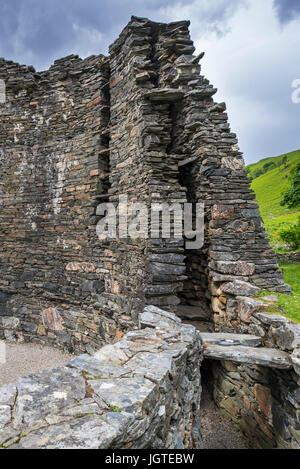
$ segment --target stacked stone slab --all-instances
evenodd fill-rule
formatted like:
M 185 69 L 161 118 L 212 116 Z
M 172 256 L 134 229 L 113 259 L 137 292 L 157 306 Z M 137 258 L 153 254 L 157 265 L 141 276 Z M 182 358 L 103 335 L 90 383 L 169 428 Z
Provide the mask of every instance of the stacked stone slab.
M 235 280 L 246 281 L 261 288 L 290 293 L 289 287 L 284 284 L 273 252 L 270 248 L 255 199 L 244 170 L 242 155 L 238 149 L 236 136 L 230 131 L 224 103 L 216 104 L 212 98 L 216 91 L 203 76 L 199 75 L 200 69 L 199 62 L 203 54 L 195 57 L 193 44 L 188 31 L 189 22 L 179 22 L 166 25 L 134 17 L 111 48 L 111 101 L 119 103 L 112 106 L 111 125 L 112 202 L 119 194 L 127 194 L 132 201 L 181 203 L 185 201 L 205 204 L 205 245 L 200 251 L 186 250 L 181 240 L 141 240 L 137 243 L 127 239 L 114 245 L 111 259 L 114 263 L 112 285 L 119 300 L 124 295 L 131 311 L 140 308 L 143 302 L 167 306 L 172 309 L 180 302 L 213 310 L 215 322 L 219 328 L 238 327 L 239 321 L 236 311 L 236 302 L 231 298 L 227 306 L 227 296 L 220 293 L 222 284 Z M 134 308 L 127 300 L 133 297 Z
M 101 259 L 105 249 L 97 238 L 94 227 L 97 195 L 107 190 L 108 176 L 108 156 L 102 153 L 109 143 L 103 133 L 109 123 L 109 101 L 108 90 L 109 64 L 104 56 L 95 56 L 82 60 L 75 56 L 70 56 L 55 62 L 49 71 L 37 73 L 32 68 L 0 60 L 0 75 L 6 84 L 6 103 L 0 107 L 1 124 L 0 131 L 0 205 L 1 209 L 0 250 L 0 320 L 6 331 L 6 339 L 26 341 L 36 338 L 71 349 L 76 348 L 85 350 L 87 344 L 99 344 L 99 334 L 105 341 L 105 331 L 101 332 L 102 320 L 91 304 L 91 296 L 100 294 L 104 287 L 98 271 L 103 267 Z
M 165 24 L 134 17 L 110 48 L 110 57 L 92 56 L 84 60 L 73 55 L 57 61 L 48 71 L 37 73 L 33 68 L 0 59 L 0 79 L 5 80 L 7 99 L 0 112 L 0 339 L 49 343 L 66 349 L 92 352 L 104 344 L 121 339 L 124 333 L 138 327 L 140 317 L 145 327 L 151 326 L 156 305 L 175 311 L 186 317 L 210 319 L 216 330 L 259 336 L 265 347 L 277 348 L 290 355 L 293 369 L 275 370 L 257 365 L 233 364 L 235 353 L 230 354 L 232 361 L 216 360 L 210 367 L 216 402 L 257 445 L 257 434 L 261 439 L 261 446 L 299 447 L 299 331 L 297 327 L 268 314 L 272 304 L 264 304 L 253 297 L 263 289 L 289 293 L 269 244 L 254 196 L 245 173 L 242 155 L 228 123 L 225 104 L 212 101 L 216 90 L 200 73 L 200 61 L 204 54 L 195 56 L 187 21 Z M 171 238 L 163 239 L 160 225 L 154 224 L 156 236 L 132 237 L 119 232 L 125 225 L 117 218 L 117 239 L 99 235 L 96 228 L 103 214 L 101 203 L 118 205 L 120 196 L 126 196 L 130 207 L 135 202 L 144 202 L 148 208 L 140 227 L 144 232 L 154 204 L 205 203 L 204 246 L 200 249 L 186 250 L 186 240 L 174 238 L 174 231 L 183 221 L 170 215 L 174 224 Z M 58 423 L 63 434 L 67 428 L 81 437 L 85 428 L 94 427 L 100 438 L 86 444 L 102 445 L 103 427 L 113 432 L 107 445 L 118 444 L 121 448 L 129 442 L 125 430 L 132 427 L 116 415 L 104 417 L 105 425 L 98 421 L 98 408 L 93 416 L 79 417 L 76 411 L 93 412 L 96 406 L 89 396 L 81 395 L 83 408 L 52 413 L 46 429 L 33 430 L 48 435 L 49 441 L 62 435 L 53 433 L 54 423 L 70 417 L 71 424 Z M 183 424 L 188 436 L 183 446 L 191 446 L 192 430 L 180 414 L 173 434 L 171 429 L 173 422 L 158 413 L 163 411 L 155 407 L 152 415 L 155 447 L 171 447 L 178 444 L 178 429 Z M 14 404 L 12 393 L 11 400 L 1 402 L 2 424 L 10 426 L 11 408 Z M 131 336 L 139 344 L 153 338 L 153 332 L 142 334 L 138 331 Z M 135 218 L 120 204 L 117 215 L 131 223 Z M 11 440 L 2 440 L 4 445 L 16 444 L 20 436 L 12 430 Z M 146 447 L 149 443 L 135 434 L 135 447 Z M 132 358 L 134 365 L 130 379 L 142 370 L 140 364 Z M 199 352 L 195 333 L 186 328 L 196 342 L 192 347 L 194 355 Z M 63 369 L 62 374 L 78 374 L 82 384 L 86 380 L 79 372 Z M 169 327 L 170 312 L 164 311 L 163 325 Z M 18 445 L 33 446 L 33 440 L 22 438 Z M 81 359 L 74 368 L 86 365 L 86 359 Z M 181 394 L 186 380 L 182 374 Z M 170 334 L 170 344 L 178 340 Z M 139 315 L 148 304 L 145 314 Z M 199 366 L 196 359 L 191 365 Z
M 74 358 L 64 367 L 56 368 L 33 375 L 20 378 L 16 384 L 10 383 L 0 387 L 0 448 L 21 449 L 143 449 L 184 449 L 201 448 L 202 442 L 200 419 L 200 407 L 201 385 L 200 368 L 202 357 L 202 350 L 199 332 L 192 326 L 182 325 L 176 316 L 149 306 L 140 316 L 141 325 L 146 323 L 148 327 L 127 333 L 120 342 L 102 348 L 93 356 L 85 354 Z
M 111 79 L 110 83 L 111 93 L 111 133 L 110 156 L 110 202 L 117 202 L 120 195 L 128 197 L 129 206 L 134 202 L 144 202 L 149 209 L 149 222 L 151 203 L 176 202 L 186 202 L 185 189 L 180 186 L 178 176 L 178 166 L 176 156 L 169 153 L 168 149 L 172 140 L 172 120 L 170 116 L 172 103 L 183 97 L 181 91 L 163 90 L 157 88 L 160 77 L 159 63 L 157 58 L 159 33 L 168 26 L 153 23 L 148 20 L 134 18 L 110 49 Z M 148 239 L 150 232 L 142 240 L 123 237 L 116 242 L 111 242 L 107 262 L 111 265 L 110 291 L 113 295 L 112 300 L 118 302 L 122 309 L 135 316 L 143 304 L 167 305 L 173 306 L 179 303 L 177 292 L 181 289 L 185 271 L 183 241 L 177 240 Z M 176 23 L 172 28 L 179 28 Z
M 222 333 L 216 334 L 201 334 L 204 344 L 204 357 L 209 359 L 204 362 L 202 370 L 205 380 L 211 388 L 216 403 L 222 413 L 229 419 L 246 435 L 249 445 L 254 448 L 277 448 L 300 449 L 300 425 L 299 421 L 300 405 L 300 324 L 296 324 L 281 315 L 269 314 L 262 311 L 262 305 L 270 299 L 259 301 L 244 297 L 238 297 L 244 303 L 241 328 L 247 335 Z M 231 289 L 228 284 L 226 289 L 229 293 Z
M 2 124 L 0 131 L 1 245 L 0 311 L 5 338 L 55 343 L 66 348 L 84 350 L 115 339 L 137 325 L 138 314 L 147 303 L 174 310 L 180 303 L 206 311 L 219 329 L 238 329 L 241 325 L 237 302 L 238 290 L 225 295 L 221 285 L 240 280 L 275 291 L 288 291 L 267 240 L 254 195 L 250 190 L 235 136 L 230 130 L 224 104 L 215 104 L 212 97 L 216 91 L 200 73 L 200 61 L 203 55 L 195 56 L 187 21 L 165 24 L 152 22 L 147 19 L 133 17 L 110 49 L 110 57 L 93 56 L 83 60 L 73 56 L 56 61 L 49 71 L 37 73 L 32 68 L 1 60 L 0 78 L 6 81 L 7 101 L 0 109 Z M 182 204 L 186 202 L 205 203 L 205 244 L 201 250 L 187 250 L 184 239 L 162 239 L 158 228 L 157 237 L 133 238 L 117 231 L 117 239 L 98 237 L 96 226 L 102 214 L 99 204 L 108 202 L 117 205 L 121 196 L 127 196 L 130 207 L 134 202 L 145 202 L 149 210 L 143 221 L 149 221 L 152 203 Z M 124 216 L 124 207 L 119 207 L 119 215 Z M 128 215 L 129 224 L 133 217 Z

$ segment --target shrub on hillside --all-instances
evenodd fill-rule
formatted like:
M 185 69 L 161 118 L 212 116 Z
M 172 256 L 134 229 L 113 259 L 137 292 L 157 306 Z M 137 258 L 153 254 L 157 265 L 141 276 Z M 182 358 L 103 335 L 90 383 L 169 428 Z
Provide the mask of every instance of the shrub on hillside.
M 291 181 L 291 185 L 289 189 L 283 194 L 283 198 L 280 203 L 281 206 L 287 206 L 290 208 L 297 207 L 300 203 L 300 164 L 297 164 L 297 165 L 294 171 L 293 170 Z
M 297 250 L 300 246 L 300 216 L 298 219 L 298 223 L 294 225 L 289 226 L 289 227 L 282 230 L 281 230 L 279 234 L 282 241 L 288 244 L 291 248 Z

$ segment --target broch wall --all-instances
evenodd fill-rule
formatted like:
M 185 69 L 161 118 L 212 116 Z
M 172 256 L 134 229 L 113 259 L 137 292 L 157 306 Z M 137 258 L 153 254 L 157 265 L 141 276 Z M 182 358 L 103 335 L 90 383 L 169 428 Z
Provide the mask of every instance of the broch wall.
M 213 96 L 217 91 L 200 72 L 201 55 L 195 56 L 187 21 L 165 24 L 152 22 L 147 19 L 133 17 L 110 48 L 108 57 L 100 55 L 83 59 L 73 55 L 57 61 L 48 71 L 36 73 L 33 68 L 0 59 L 0 78 L 6 82 L 6 102 L 0 108 L 0 339 L 46 343 L 71 351 L 94 354 L 103 344 L 120 343 L 101 350 L 101 367 L 95 358 L 81 357 L 65 368 L 55 371 L 54 378 L 48 373 L 21 379 L 16 402 L 16 387 L 8 386 L 2 393 L 0 424 L 12 435 L 1 444 L 22 447 L 37 444 L 41 435 L 58 442 L 65 431 L 71 431 L 75 438 L 84 438 L 83 446 L 124 447 L 130 443 L 132 447 L 198 447 L 200 443 L 198 415 L 200 349 L 198 333 L 191 327 L 179 325 L 174 318 L 176 329 L 169 332 L 138 331 L 144 308 L 160 307 L 178 314 L 188 311 L 215 331 L 254 334 L 260 338 L 264 347 L 284 351 L 292 364 L 283 370 L 269 369 L 254 362 L 249 365 L 214 357 L 205 363 L 217 404 L 246 434 L 254 446 L 281 447 L 299 447 L 299 327 L 269 315 L 271 304 L 253 298 L 262 289 L 289 293 L 268 240 L 254 194 L 250 188 L 236 136 L 230 129 L 224 103 L 214 103 Z M 129 204 L 142 201 L 150 208 L 153 203 L 204 203 L 204 246 L 200 249 L 187 249 L 185 239 L 131 238 L 105 239 L 97 236 L 96 225 L 102 217 L 97 208 L 101 202 L 119 203 L 119 196 L 126 196 Z M 121 358 L 113 376 L 124 384 L 124 393 L 132 394 L 129 380 L 145 380 L 132 408 L 117 412 L 113 401 L 105 408 L 95 378 L 107 372 L 103 350 L 122 355 L 127 350 L 130 360 L 125 365 Z M 159 378 L 145 375 L 138 360 L 130 351 L 135 340 L 140 346 L 151 371 L 157 355 L 167 364 Z M 34 416 L 21 396 L 30 389 L 34 381 L 38 383 L 39 412 Z M 44 384 L 53 383 L 53 399 L 44 403 Z M 70 377 L 78 382 L 74 397 L 68 386 Z M 130 361 L 136 367 L 120 377 Z M 189 403 L 182 402 L 182 390 L 189 393 Z M 154 394 L 161 405 L 151 408 Z M 77 444 L 66 436 L 63 445 Z M 130 218 L 122 206 L 118 214 Z M 179 351 L 178 360 L 171 354 L 170 349 Z M 76 398 L 83 400 L 78 407 L 73 403 Z M 125 437 L 124 428 L 130 428 L 129 437 Z M 172 392 L 168 375 L 171 369 Z M 58 396 L 66 392 L 66 401 Z M 163 414 L 164 406 L 172 411 Z
M 181 325 L 180 320 L 174 315 L 150 306 L 140 315 L 140 324 L 146 328 L 130 332 L 114 345 L 107 345 L 93 355 L 84 354 L 70 361 L 66 367 L 57 368 L 19 379 L 16 385 L 10 384 L 0 387 L 0 448 L 25 449 L 59 449 L 66 448 L 105 449 L 109 448 L 134 449 L 151 448 L 160 449 L 201 448 L 200 407 L 201 386 L 200 369 L 202 358 L 202 347 L 199 333 L 193 326 Z
M 92 293 L 99 294 L 104 290 L 104 283 L 100 276 L 104 248 L 97 238 L 93 223 L 98 191 L 107 184 L 107 156 L 101 156 L 107 145 L 107 136 L 103 134 L 109 121 L 109 101 L 107 93 L 109 70 L 107 59 L 102 56 L 81 60 L 74 56 L 56 61 L 48 72 L 35 73 L 32 68 L 0 60 L 0 73 L 6 84 L 6 103 L 0 107 L 1 122 L 0 135 L 0 205 L 1 209 L 0 252 L 0 318 L 5 329 L 13 325 L 14 333 L 5 333 L 6 338 L 26 341 L 34 338 L 71 349 L 85 350 L 88 344 L 99 345 L 99 336 L 105 341 L 105 332 L 98 314 L 91 306 L 90 298 Z
M 216 91 L 200 73 L 200 57 L 193 56 L 194 48 L 188 32 L 189 21 L 161 24 L 134 17 L 110 49 L 110 57 L 93 56 L 83 60 L 73 56 L 56 61 L 49 71 L 37 73 L 32 68 L 1 60 L 0 78 L 6 81 L 7 104 L 1 106 L 0 153 L 1 226 L 0 265 L 0 313 L 7 338 L 19 340 L 36 340 L 83 351 L 111 341 L 133 327 L 146 303 L 175 309 L 179 303 L 198 305 L 220 326 L 237 324 L 236 310 L 219 291 L 221 283 L 238 278 L 275 291 L 287 291 L 265 233 L 256 202 L 243 168 L 243 160 L 234 134 L 230 131 L 224 104 L 214 104 L 212 96 Z M 185 250 L 184 240 L 140 239 L 99 240 L 96 233 L 97 205 L 104 201 L 117 202 L 120 195 L 127 195 L 129 204 L 135 201 L 150 202 L 205 202 L 205 247 L 200 250 Z

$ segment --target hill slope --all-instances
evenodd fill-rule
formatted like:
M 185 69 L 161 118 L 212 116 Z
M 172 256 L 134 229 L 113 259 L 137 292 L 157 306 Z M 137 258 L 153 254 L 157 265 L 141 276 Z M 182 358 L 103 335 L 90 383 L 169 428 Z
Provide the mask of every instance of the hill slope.
M 251 187 L 256 194 L 262 216 L 266 226 L 266 230 L 270 236 L 272 244 L 279 244 L 278 231 L 285 225 L 295 223 L 300 213 L 300 207 L 291 209 L 281 206 L 280 202 L 282 198 L 282 194 L 290 185 L 290 175 L 293 170 L 300 161 L 300 150 L 274 157 L 263 159 L 256 163 L 247 166 L 246 169 L 248 176 L 254 178 L 252 182 Z M 254 176 L 262 172 L 265 172 L 257 177 Z

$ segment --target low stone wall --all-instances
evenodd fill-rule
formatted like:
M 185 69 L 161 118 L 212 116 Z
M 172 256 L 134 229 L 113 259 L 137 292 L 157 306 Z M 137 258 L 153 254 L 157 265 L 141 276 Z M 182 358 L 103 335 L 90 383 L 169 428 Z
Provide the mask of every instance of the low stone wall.
M 200 333 L 192 326 L 182 325 L 180 320 L 174 315 L 149 305 L 139 317 L 141 329 L 129 332 L 117 344 L 104 346 L 93 356 L 85 354 L 74 359 L 64 367 L 57 368 L 19 379 L 16 385 L 8 384 L 0 388 L 0 447 L 20 449 L 31 448 L 87 448 L 91 449 L 104 448 L 153 448 L 157 449 L 194 448 L 201 448 L 201 430 L 199 418 L 201 389 L 200 368 L 202 357 Z
M 255 448 L 300 448 L 300 324 L 296 324 L 283 316 L 269 313 L 276 303 L 276 298 L 272 296 L 258 299 L 248 296 L 257 293 L 256 288 L 245 282 L 235 281 L 220 286 L 218 293 L 223 297 L 226 310 L 226 316 L 218 315 L 219 330 L 255 335 L 261 337 L 262 345 L 270 349 L 278 349 L 288 353 L 291 361 L 290 369 L 284 370 L 278 370 L 256 365 L 250 366 L 240 365 L 227 361 L 205 361 L 207 381 L 211 383 L 215 402 L 224 414 L 234 422 L 243 432 L 247 437 L 249 444 Z
M 300 262 L 300 252 L 289 252 L 287 253 L 276 253 L 276 254 L 278 261 L 283 262 Z
M 250 366 L 240 365 L 227 361 L 207 361 L 203 362 L 207 380 L 210 384 L 213 391 L 214 400 L 223 415 L 232 421 L 244 434 L 250 447 L 257 449 L 281 448 L 290 449 L 300 449 L 300 396 L 299 391 L 300 377 L 289 371 L 272 369 L 260 366 Z
M 211 309 L 221 316 L 225 308 L 222 295 L 214 295 L 219 283 L 238 278 L 270 290 L 289 292 L 267 238 L 255 197 L 244 169 L 244 164 L 236 136 L 231 130 L 225 104 L 215 102 L 213 97 L 217 91 L 201 73 L 202 54 L 194 55 L 195 48 L 189 34 L 189 22 L 156 23 L 144 18 L 133 17 L 110 48 L 108 56 L 90 56 L 83 60 L 73 55 L 57 60 L 48 71 L 37 72 L 31 67 L 0 59 L 0 78 L 6 83 L 6 102 L 0 107 L 0 338 L 58 346 L 70 352 L 90 353 L 136 327 L 138 315 L 147 304 L 173 309 L 183 303 L 200 308 L 210 317 Z M 105 202 L 116 204 L 126 195 L 128 204 L 121 204 L 117 213 L 130 224 L 132 203 L 144 202 L 148 208 L 166 203 L 182 208 L 184 203 L 205 203 L 204 245 L 202 249 L 189 249 L 183 239 L 161 237 L 161 223 L 152 223 L 157 233 L 153 239 L 143 220 L 139 236 L 128 236 L 122 222 L 117 228 L 119 239 L 98 235 L 96 227 L 102 217 L 100 203 Z M 183 228 L 180 219 L 175 218 L 174 229 Z

